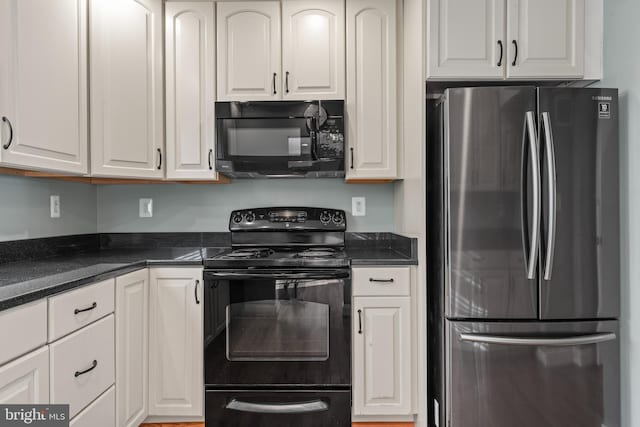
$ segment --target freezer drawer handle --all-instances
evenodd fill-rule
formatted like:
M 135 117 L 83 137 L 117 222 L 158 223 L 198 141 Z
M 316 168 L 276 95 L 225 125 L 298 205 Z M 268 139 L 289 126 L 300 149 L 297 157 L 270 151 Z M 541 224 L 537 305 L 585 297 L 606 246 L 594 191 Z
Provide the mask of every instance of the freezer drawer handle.
M 493 335 L 471 334 L 460 334 L 461 341 L 480 343 L 526 346 L 574 346 L 594 344 L 615 340 L 617 335 L 614 333 L 600 333 L 580 336 L 561 338 L 539 338 L 517 337 Z
M 233 398 L 225 407 L 228 409 L 244 412 L 270 414 L 289 414 L 304 413 L 319 412 L 328 410 L 328 406 L 326 402 L 320 400 L 298 403 L 277 403 L 273 404 L 269 403 L 254 403 L 241 401 Z
M 545 137 L 545 147 L 547 166 L 547 177 L 549 189 L 548 190 L 548 225 L 547 248 L 543 278 L 548 281 L 552 279 L 553 262 L 554 258 L 557 224 L 556 212 L 557 210 L 557 184 L 556 171 L 555 152 L 550 115 L 548 112 L 542 112 L 542 126 Z

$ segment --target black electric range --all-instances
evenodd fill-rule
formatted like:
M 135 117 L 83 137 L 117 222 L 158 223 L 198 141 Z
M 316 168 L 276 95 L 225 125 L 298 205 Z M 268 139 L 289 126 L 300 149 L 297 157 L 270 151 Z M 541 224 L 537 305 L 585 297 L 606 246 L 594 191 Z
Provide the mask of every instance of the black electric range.
M 232 249 L 205 260 L 205 335 L 204 339 L 206 415 L 207 426 L 302 426 L 350 426 L 351 400 L 351 288 L 349 261 L 344 251 L 346 220 L 345 211 L 319 208 L 287 208 L 280 207 L 233 211 L 228 225 L 232 235 Z

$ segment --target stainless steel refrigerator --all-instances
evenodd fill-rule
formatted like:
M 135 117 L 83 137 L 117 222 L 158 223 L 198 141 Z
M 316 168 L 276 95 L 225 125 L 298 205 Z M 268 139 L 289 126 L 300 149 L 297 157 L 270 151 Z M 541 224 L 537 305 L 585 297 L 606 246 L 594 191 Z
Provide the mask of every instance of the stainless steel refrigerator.
M 618 90 L 533 87 L 448 88 L 440 99 L 428 101 L 428 220 L 429 365 L 429 426 L 447 427 L 619 427 L 619 291 L 620 283 L 618 105 Z

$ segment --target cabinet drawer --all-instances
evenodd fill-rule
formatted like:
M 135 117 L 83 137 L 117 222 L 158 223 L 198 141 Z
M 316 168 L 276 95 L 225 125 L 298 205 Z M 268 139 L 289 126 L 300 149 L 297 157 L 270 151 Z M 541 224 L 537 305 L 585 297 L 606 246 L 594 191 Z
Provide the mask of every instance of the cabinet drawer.
M 53 297 L 49 298 L 49 322 L 48 335 L 50 343 L 93 322 L 114 311 L 115 287 L 115 278 Z
M 352 268 L 353 288 L 353 296 L 410 296 L 410 267 L 378 267 L 376 268 Z
M 39 301 L 0 312 L 0 365 L 41 346 L 47 342 L 47 301 L 44 299 Z
M 50 345 L 50 357 L 51 387 L 50 398 L 52 404 L 70 404 L 70 417 L 72 418 L 104 391 L 114 384 L 114 315 L 109 316 L 66 337 Z
M 115 427 L 115 386 L 112 386 L 109 390 L 102 395 L 71 420 L 70 427 Z

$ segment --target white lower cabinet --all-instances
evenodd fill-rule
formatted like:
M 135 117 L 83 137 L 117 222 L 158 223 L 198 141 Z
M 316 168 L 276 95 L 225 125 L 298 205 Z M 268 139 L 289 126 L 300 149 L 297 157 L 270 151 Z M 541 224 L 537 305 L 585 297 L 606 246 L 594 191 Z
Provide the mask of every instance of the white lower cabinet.
M 149 308 L 149 273 L 146 268 L 117 278 L 116 283 L 116 379 L 116 417 L 118 427 L 138 427 L 148 415 L 148 360 Z
M 70 421 L 70 427 L 121 427 L 121 424 L 116 424 L 115 411 L 115 403 L 116 395 L 115 386 L 112 386 L 108 391 L 104 393 L 97 399 Z
M 149 415 L 160 416 L 203 416 L 203 400 L 204 396 L 203 377 L 203 290 L 202 267 L 198 268 L 150 268 L 150 292 L 149 403 Z
M 49 347 L 45 346 L 5 365 L 0 368 L 0 405 L 13 404 L 44 404 L 49 403 Z
M 105 391 L 114 384 L 115 379 L 114 364 L 114 316 L 110 315 L 50 345 L 50 404 L 69 404 L 69 416 L 72 418 Z

